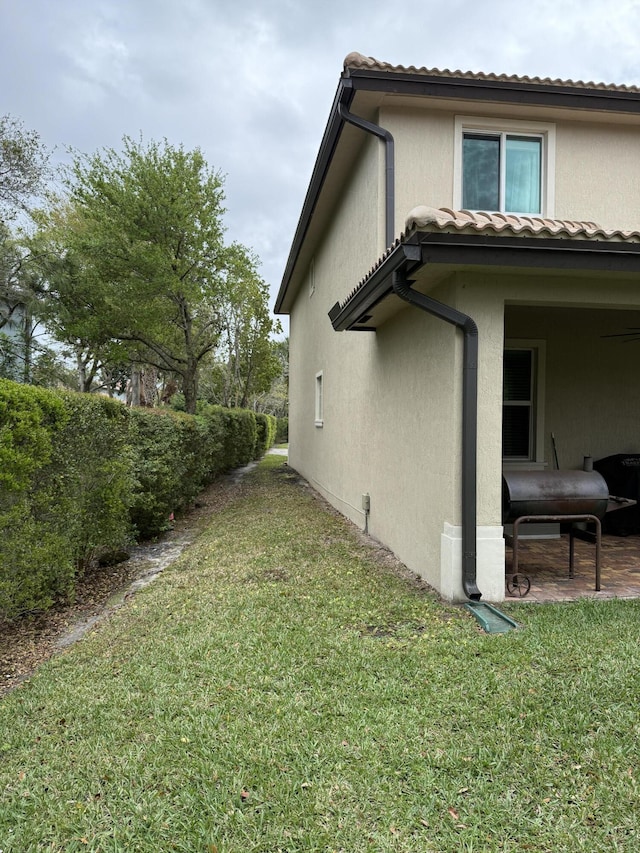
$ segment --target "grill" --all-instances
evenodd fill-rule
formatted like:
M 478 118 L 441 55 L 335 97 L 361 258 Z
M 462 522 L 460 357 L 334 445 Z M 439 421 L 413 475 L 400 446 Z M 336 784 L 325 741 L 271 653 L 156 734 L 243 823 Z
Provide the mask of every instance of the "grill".
M 507 591 L 513 595 L 526 595 L 530 588 L 530 579 L 518 572 L 518 545 L 521 525 L 525 523 L 559 523 L 569 530 L 569 577 L 574 578 L 575 539 L 580 538 L 595 543 L 595 590 L 600 589 L 601 521 L 609 507 L 617 508 L 616 499 L 610 499 L 607 483 L 597 471 L 558 471 L 506 471 L 503 475 L 503 524 L 513 523 L 513 533 L 505 536 L 506 543 L 513 549 L 513 575 L 507 582 Z
M 524 515 L 534 518 L 541 516 L 557 516 L 590 515 L 602 519 L 608 507 L 609 491 L 606 481 L 599 472 L 573 471 L 509 471 L 503 473 L 503 523 L 513 522 Z

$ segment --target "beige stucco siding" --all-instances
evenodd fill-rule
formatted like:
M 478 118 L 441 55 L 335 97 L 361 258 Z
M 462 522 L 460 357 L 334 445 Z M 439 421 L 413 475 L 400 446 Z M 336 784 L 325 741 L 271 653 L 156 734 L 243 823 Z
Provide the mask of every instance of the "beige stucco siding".
M 455 307 L 471 317 L 478 327 L 478 405 L 477 484 L 477 521 L 479 525 L 501 525 L 501 520 L 502 415 L 502 358 L 504 345 L 503 318 L 505 290 L 503 281 L 488 280 L 469 274 L 458 274 Z
M 371 496 L 370 532 L 391 547 L 401 560 L 438 588 L 440 580 L 440 537 L 445 519 L 454 523 L 459 516 L 458 498 L 460 475 L 460 409 L 453 391 L 454 377 L 460 363 L 460 350 L 455 331 L 446 324 L 408 307 L 377 332 L 371 367 L 371 432 L 369 437 L 371 452 L 368 465 L 369 489 Z
M 447 597 L 460 597 L 462 333 L 456 328 L 407 305 L 373 332 L 334 332 L 327 314 L 333 305 L 345 300 L 385 251 L 384 145 L 362 131 L 362 148 L 331 216 L 330 199 L 323 198 L 322 224 L 329 223 L 320 241 L 305 249 L 314 259 L 302 280 L 292 311 L 290 338 L 290 464 L 347 517 L 364 528 L 363 494 L 370 495 L 369 531 Z M 551 432 L 555 434 L 562 467 L 579 468 L 586 453 L 596 458 L 619 452 L 640 452 L 640 345 L 603 337 L 640 324 L 640 291 L 635 283 L 588 273 L 582 276 L 495 271 L 479 273 L 461 272 L 425 289 L 434 297 L 472 317 L 479 329 L 477 506 L 479 585 L 487 600 L 500 600 L 504 589 L 504 551 L 501 521 L 502 431 L 502 357 L 505 339 L 544 341 L 545 369 L 542 392 L 544 464 L 552 468 Z M 637 189 L 640 165 L 640 131 L 620 123 L 587 123 L 539 109 L 534 119 L 554 124 L 553 217 L 594 221 L 607 228 L 640 229 L 640 204 Z M 419 205 L 455 208 L 454 153 L 457 115 L 465 115 L 466 109 L 395 107 L 384 104 L 377 120 L 395 136 L 395 234 L 401 234 L 408 211 Z M 315 425 L 316 374 L 322 373 L 324 416 L 322 426 Z
M 554 126 L 555 136 L 551 192 L 554 202 L 546 214 L 561 219 L 594 221 L 605 228 L 640 229 L 640 128 L 619 123 L 591 123 L 559 117 L 552 111 L 538 112 L 535 121 Z M 456 197 L 454 183 L 455 117 L 467 112 L 462 106 L 459 112 L 450 112 L 439 109 L 386 108 L 379 113 L 379 123 L 393 134 L 395 141 L 396 189 L 396 234 L 402 232 L 408 211 L 419 205 L 456 208 L 460 206 L 460 199 Z M 489 109 L 481 116 L 487 119 L 498 118 Z
M 582 122 L 562 122 L 557 125 L 556 150 L 556 218 L 595 221 L 604 228 L 633 230 L 640 228 L 640 128 L 621 125 L 595 125 Z
M 381 125 L 391 132 L 395 141 L 396 189 L 395 209 L 396 213 L 396 235 L 404 229 L 406 216 L 415 206 L 449 207 L 453 206 L 453 160 L 454 114 L 435 110 L 411 110 L 383 109 L 379 118 Z
M 335 333 L 327 314 L 335 302 L 342 300 L 365 275 L 384 247 L 384 222 L 379 201 L 384 179 L 383 152 L 377 141 L 371 138 L 350 177 L 342 206 L 336 210 L 325 239 L 316 249 L 312 265 L 295 301 L 290 330 L 290 357 L 293 368 L 290 379 L 290 464 L 345 514 L 361 525 L 364 520 L 361 495 L 366 489 L 363 475 L 365 447 L 363 443 L 369 414 L 366 402 L 370 353 L 374 343 L 373 336 Z M 322 372 L 324 403 L 324 422 L 321 428 L 315 425 L 316 375 Z

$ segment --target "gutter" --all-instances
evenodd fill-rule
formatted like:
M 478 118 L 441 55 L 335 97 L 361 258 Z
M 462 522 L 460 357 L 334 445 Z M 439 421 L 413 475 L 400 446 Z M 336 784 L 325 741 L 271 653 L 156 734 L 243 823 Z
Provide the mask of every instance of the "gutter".
M 478 331 L 477 326 L 471 318 L 452 308 L 412 290 L 402 272 L 395 272 L 392 277 L 393 289 L 398 296 L 413 305 L 460 328 L 464 337 L 462 428 L 462 578 L 463 590 L 469 599 L 477 601 L 482 597 L 476 582 L 477 564 L 476 484 L 477 480 L 477 382 Z M 395 188 L 394 138 L 389 131 L 350 112 L 342 102 L 338 104 L 338 113 L 343 120 L 381 139 L 385 145 L 385 246 L 389 247 L 394 243 Z
M 394 138 L 389 131 L 363 118 L 350 113 L 341 101 L 338 105 L 338 113 L 343 120 L 381 139 L 385 144 L 385 247 L 391 246 L 395 236 L 394 220 L 395 214 L 395 175 Z
M 462 449 L 462 580 L 463 590 L 469 599 L 479 601 L 482 595 L 477 585 L 477 509 L 476 500 L 477 478 L 477 398 L 478 328 L 472 318 L 453 308 L 415 291 L 410 286 L 405 274 L 398 270 L 393 273 L 392 284 L 394 293 L 408 303 L 459 328 L 463 333 L 464 346 L 463 355 Z
M 358 92 L 464 101 L 482 102 L 486 104 L 504 103 L 558 109 L 592 110 L 605 113 L 640 114 L 640 92 L 597 86 L 565 85 L 543 80 L 513 79 L 484 75 L 451 74 L 435 71 L 425 74 L 407 69 L 372 68 L 365 64 L 361 67 L 345 65 L 337 90 L 293 240 L 274 309 L 275 313 L 289 314 L 287 294 L 307 231 L 338 145 L 344 121 L 338 114 L 338 105 L 344 104 L 349 107 Z

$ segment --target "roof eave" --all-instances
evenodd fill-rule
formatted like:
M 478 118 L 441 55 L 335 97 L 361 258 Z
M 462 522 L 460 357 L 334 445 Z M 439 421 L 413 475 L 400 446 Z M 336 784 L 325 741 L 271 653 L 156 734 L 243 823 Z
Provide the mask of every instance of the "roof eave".
M 456 99 L 468 99 L 471 95 L 475 100 L 540 106 L 636 113 L 640 111 L 640 94 L 635 91 L 581 87 L 528 81 L 479 79 L 467 77 L 444 77 L 437 74 L 421 74 L 357 68 L 347 70 L 355 89 L 362 91 L 372 91 L 402 95 Z
M 339 113 L 339 105 L 344 104 L 347 108 L 353 99 L 355 92 L 349 80 L 341 77 L 334 99 L 318 153 L 297 226 L 280 287 L 275 304 L 275 313 L 287 314 L 291 307 L 287 298 L 287 290 L 305 237 L 308 229 L 337 144 L 344 126 L 344 122 Z
M 631 273 L 640 275 L 640 243 L 612 242 L 555 238 L 504 237 L 488 235 L 472 235 L 452 233 L 415 232 L 404 242 L 399 244 L 342 304 L 336 303 L 328 314 L 335 331 L 372 330 L 372 326 L 367 324 L 369 312 L 377 305 L 393 293 L 392 274 L 401 268 L 410 279 L 422 268 L 429 265 L 453 265 L 482 268 L 499 267 L 569 271 L 586 271 L 608 273 Z
M 295 295 L 289 288 L 305 238 L 344 126 L 344 121 L 339 114 L 340 103 L 349 108 L 357 91 L 455 99 L 467 99 L 472 95 L 474 99 L 505 103 L 633 113 L 640 113 L 640 91 L 554 84 L 533 80 L 493 79 L 482 77 L 447 75 L 413 72 L 403 69 L 397 70 L 345 65 L 334 99 L 298 222 L 274 308 L 276 314 L 290 313 Z

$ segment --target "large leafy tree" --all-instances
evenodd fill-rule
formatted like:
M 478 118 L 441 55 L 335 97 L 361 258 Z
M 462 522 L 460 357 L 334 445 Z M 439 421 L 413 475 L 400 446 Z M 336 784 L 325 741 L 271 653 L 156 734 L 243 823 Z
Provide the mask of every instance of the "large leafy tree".
M 144 145 L 125 136 L 123 152 L 108 149 L 90 156 L 77 154 L 64 176 L 65 197 L 40 219 L 39 241 L 49 284 L 49 301 L 60 328 L 73 331 L 73 338 L 102 347 L 115 340 L 124 354 L 138 364 L 149 365 L 179 378 L 187 411 L 195 412 L 199 370 L 217 346 L 220 333 L 227 253 L 223 241 L 223 189 L 221 176 L 211 171 L 199 150 L 188 152 L 165 143 Z
M 23 246 L 14 238 L 6 224 L 0 221 L 0 375 L 27 382 L 31 381 L 31 369 L 34 350 L 42 352 L 43 347 L 36 342 L 37 321 L 38 277 Z
M 107 324 L 100 314 L 102 294 L 98 285 L 93 264 L 87 262 L 73 247 L 74 241 L 83 242 L 89 235 L 81 235 L 86 223 L 68 204 L 60 203 L 47 211 L 33 211 L 32 216 L 39 229 L 23 241 L 30 251 L 30 266 L 39 271 L 41 278 L 38 312 L 52 338 L 60 344 L 59 351 L 74 364 L 75 379 L 72 386 L 80 391 L 105 390 L 111 393 L 115 390 L 122 390 L 125 381 L 122 375 L 127 363 L 126 354 L 108 332 Z
M 258 262 L 256 257 L 243 246 L 235 243 L 228 248 L 224 293 L 221 314 L 221 333 L 216 370 L 219 402 L 226 406 L 247 407 L 256 394 L 267 391 L 279 370 L 279 364 L 270 334 L 280 332 L 280 324 L 271 317 L 268 311 L 268 287 L 258 274 Z
M 22 208 L 40 188 L 47 169 L 48 155 L 41 143 L 39 135 L 36 131 L 27 130 L 21 121 L 8 115 L 0 116 L 0 217 L 5 220 L 15 213 L 16 208 Z
M 32 316 L 34 297 L 32 272 L 21 249 L 7 225 L 40 189 L 46 174 L 48 155 L 41 143 L 37 132 L 25 129 L 21 121 L 8 115 L 0 116 L 0 374 L 29 381 L 34 331 Z

